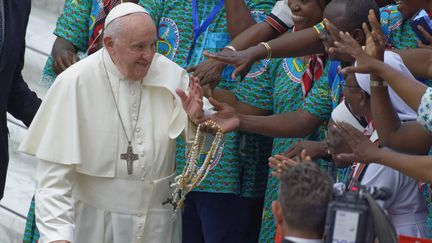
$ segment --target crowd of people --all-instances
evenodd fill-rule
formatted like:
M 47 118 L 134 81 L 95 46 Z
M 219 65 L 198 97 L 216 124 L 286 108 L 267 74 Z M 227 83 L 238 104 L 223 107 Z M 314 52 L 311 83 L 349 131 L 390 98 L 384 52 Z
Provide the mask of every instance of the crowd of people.
M 378 203 L 387 213 L 398 235 L 420 238 L 432 238 L 432 161 L 429 156 L 432 144 L 432 33 L 426 26 L 416 26 L 414 20 L 424 18 L 427 24 L 432 13 L 432 0 L 377 1 L 373 0 L 172 0 L 168 1 L 146 0 L 66 0 L 54 33 L 57 37 L 41 77 L 41 83 L 50 88 L 42 103 L 27 87 L 20 74 L 24 50 L 11 54 L 4 69 L 0 71 L 9 81 L 4 109 L 31 127 L 19 149 L 40 159 L 36 173 L 37 187 L 29 210 L 24 242 L 182 242 L 187 243 L 322 242 L 327 205 L 332 199 L 332 183 L 343 183 L 349 191 L 359 183 L 370 188 L 387 188 L 391 197 Z M 215 126 L 225 133 L 221 150 L 211 162 L 211 169 L 204 180 L 188 194 L 181 212 L 173 213 L 173 206 L 165 202 L 172 193 L 172 184 L 194 155 L 191 145 L 198 125 L 210 120 L 205 132 L 214 133 Z M 0 38 L 1 66 L 9 45 L 22 43 L 28 16 L 14 16 L 18 30 L 13 37 Z M 8 19 L 23 5 L 5 2 L 3 15 Z M 7 164 L 7 141 L 0 157 L 3 186 Z M 7 140 L 6 118 L 0 134 Z M 13 27 L 6 22 L 6 31 Z

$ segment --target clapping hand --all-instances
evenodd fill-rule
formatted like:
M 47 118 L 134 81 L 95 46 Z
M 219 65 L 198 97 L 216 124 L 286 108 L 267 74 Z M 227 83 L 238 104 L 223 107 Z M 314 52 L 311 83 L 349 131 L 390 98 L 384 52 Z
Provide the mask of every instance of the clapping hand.
M 378 146 L 370 141 L 368 137 L 354 127 L 347 123 L 342 122 L 334 124 L 331 128 L 333 133 L 337 134 L 343 138 L 347 144 L 351 147 L 352 151 L 350 154 L 346 153 L 338 154 L 337 158 L 344 161 L 351 162 L 371 163 L 376 161 L 380 150 Z
M 286 157 L 285 155 L 276 155 L 272 157 L 269 158 L 269 167 L 273 169 L 271 173 L 277 178 L 281 178 L 282 175 L 291 167 L 303 162 L 312 162 L 312 160 L 308 155 L 307 157 L 306 152 L 304 149 L 299 156 L 296 156 L 293 158 Z
M 289 158 L 293 158 L 297 156 L 301 156 L 303 154 L 305 158 L 308 157 L 312 159 L 313 160 L 323 158 L 327 156 L 329 156 L 328 155 L 325 143 L 321 141 L 301 141 L 296 143 L 296 144 L 292 146 L 283 154 L 284 156 Z
M 188 95 L 184 90 L 176 89 L 176 93 L 178 94 L 181 99 L 183 107 L 192 122 L 198 125 L 205 120 L 203 109 L 203 91 L 199 83 L 200 82 L 198 78 L 190 76 L 189 91 Z

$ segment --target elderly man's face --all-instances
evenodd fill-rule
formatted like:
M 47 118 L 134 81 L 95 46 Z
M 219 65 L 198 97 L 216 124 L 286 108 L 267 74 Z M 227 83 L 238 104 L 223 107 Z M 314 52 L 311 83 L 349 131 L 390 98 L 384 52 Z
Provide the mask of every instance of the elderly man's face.
M 116 38 L 111 42 L 108 41 L 106 47 L 119 71 L 129 80 L 140 80 L 145 77 L 149 69 L 155 53 L 156 28 L 151 18 L 147 14 L 139 13 L 125 16 L 121 25 L 122 29 Z

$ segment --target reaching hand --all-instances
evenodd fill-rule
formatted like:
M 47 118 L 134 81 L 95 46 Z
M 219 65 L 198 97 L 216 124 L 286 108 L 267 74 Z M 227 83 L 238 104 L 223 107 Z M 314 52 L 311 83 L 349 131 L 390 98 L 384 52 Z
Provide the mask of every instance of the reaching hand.
M 341 122 L 343 123 L 337 123 L 331 127 L 332 131 L 340 135 L 351 148 L 353 152 L 350 154 L 344 153 L 336 155 L 340 159 L 349 162 L 356 162 L 367 163 L 376 162 L 379 154 L 380 150 L 377 145 L 373 143 L 361 132 L 349 124 Z
M 59 74 L 73 64 L 78 61 L 77 52 L 77 50 L 71 42 L 67 40 L 60 37 L 57 37 L 55 41 L 52 49 L 53 67 L 55 74 Z
M 226 133 L 233 131 L 239 128 L 240 126 L 240 119 L 239 115 L 235 109 L 230 106 L 226 104 L 221 103 L 212 98 L 209 98 L 210 103 L 214 106 L 214 108 L 217 112 L 210 117 L 211 121 L 212 120 L 222 127 L 223 132 Z
M 250 54 L 248 50 L 244 50 L 242 51 L 224 51 L 217 53 L 212 53 L 204 51 L 203 55 L 211 59 L 228 64 L 232 65 L 236 68 L 235 69 L 232 74 L 232 79 L 236 79 L 236 77 L 240 74 L 241 76 L 245 76 L 250 69 L 250 68 L 256 60 L 253 57 L 251 53 Z
M 293 158 L 297 156 L 299 156 L 304 153 L 305 157 L 304 160 L 308 156 L 310 160 L 314 160 L 326 157 L 328 155 L 327 152 L 326 147 L 324 142 L 312 141 L 302 141 L 298 142 L 289 148 L 283 155 L 289 158 Z
M 64 49 L 59 51 L 54 54 L 53 55 L 53 68 L 55 73 L 58 74 L 62 73 L 65 70 L 70 66 L 77 62 L 78 60 L 77 54 L 68 50 Z
M 351 66 L 343 69 L 342 72 L 345 73 L 371 73 L 375 72 L 377 68 L 382 64 L 381 60 L 383 60 L 385 48 L 385 37 L 382 32 L 380 25 L 377 19 L 373 10 L 371 10 L 368 17 L 370 24 L 372 27 L 372 32 L 369 28 L 364 22 L 363 26 L 363 30 L 366 35 L 366 47 L 365 52 L 358 43 L 349 33 L 345 32 L 338 32 L 338 38 L 335 42 L 335 48 L 338 53 L 344 53 L 349 55 L 357 60 L 356 66 Z M 335 30 L 330 31 L 335 35 Z M 330 28 L 332 28 L 330 22 L 329 24 Z
M 417 26 L 420 31 L 426 40 L 430 43 L 431 43 L 431 44 L 427 45 L 423 43 L 423 42 L 419 40 L 417 41 L 419 48 L 427 48 L 432 49 L 432 40 L 432 36 L 421 26 Z
M 384 59 L 384 55 L 386 44 L 386 38 L 381 29 L 381 27 L 380 23 L 377 18 L 374 11 L 370 9 L 369 13 L 368 18 L 370 24 L 372 28 L 372 30 L 370 30 L 367 24 L 363 23 L 362 27 L 364 32 L 366 36 L 366 46 L 365 50 L 368 55 L 372 57 L 381 61 L 385 60 Z
M 203 91 L 199 83 L 199 81 L 196 77 L 190 76 L 189 93 L 187 94 L 182 89 L 176 89 L 176 93 L 180 96 L 184 109 L 193 123 L 198 124 L 204 121 L 203 102 Z
M 336 46 L 337 47 L 331 47 L 327 49 L 326 48 L 326 52 L 330 54 L 331 56 L 343 61 L 351 63 L 355 61 L 354 60 L 353 56 L 346 52 L 342 50 Z M 329 21 L 326 19 L 324 19 L 324 23 L 327 31 L 328 31 L 332 38 L 335 44 L 342 41 L 342 37 L 340 35 L 341 31 L 334 25 Z
M 193 73 L 193 76 L 197 77 L 200 81 L 202 86 L 206 86 L 207 91 L 206 94 L 207 97 L 211 96 L 213 90 L 217 85 L 220 82 L 223 70 L 225 68 L 226 64 L 215 60 L 209 59 L 193 67 L 187 69 L 187 71 Z

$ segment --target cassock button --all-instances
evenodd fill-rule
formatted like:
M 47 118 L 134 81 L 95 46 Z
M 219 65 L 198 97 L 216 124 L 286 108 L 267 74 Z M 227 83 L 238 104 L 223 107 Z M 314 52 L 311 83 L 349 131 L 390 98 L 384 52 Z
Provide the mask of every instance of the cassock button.
M 143 150 L 140 154 L 141 157 L 144 157 L 145 154 Z
M 138 133 L 142 130 L 139 128 L 138 128 L 136 129 L 136 133 Z
M 131 91 L 131 95 L 135 95 L 135 91 Z
M 136 121 L 139 119 L 137 118 L 139 117 L 135 116 L 132 118 Z
M 138 141 L 139 146 L 140 145 L 144 144 L 143 143 L 143 142 L 140 138 Z
M 145 165 L 142 165 L 141 168 L 144 169 L 145 167 Z
M 137 104 L 135 102 L 133 105 L 133 108 L 137 108 Z

